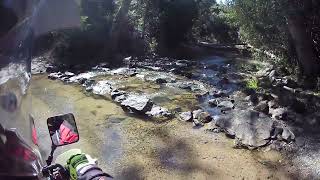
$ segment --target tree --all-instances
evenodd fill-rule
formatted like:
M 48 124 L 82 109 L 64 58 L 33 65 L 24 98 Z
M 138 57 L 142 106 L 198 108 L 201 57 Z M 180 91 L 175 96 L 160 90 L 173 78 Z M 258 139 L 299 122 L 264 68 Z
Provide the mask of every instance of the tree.
M 195 0 L 176 0 L 174 1 L 162 0 L 159 5 L 160 13 L 160 26 L 158 31 L 156 37 L 158 41 L 160 48 L 170 49 L 179 46 L 180 43 L 186 41 L 187 37 L 185 36 L 191 31 L 194 21 L 197 16 L 197 8 Z
M 264 49 L 272 52 L 285 59 L 290 59 L 289 63 L 298 62 L 294 65 L 297 65 L 302 73 L 310 79 L 315 79 L 320 73 L 320 67 L 319 56 L 317 56 L 317 47 L 320 47 L 315 43 L 319 42 L 313 38 L 320 34 L 314 31 L 316 24 L 315 22 L 319 22 L 319 16 L 314 15 L 319 11 L 314 7 L 319 7 L 319 3 L 317 1 L 309 0 L 296 0 L 292 1 L 286 0 L 272 0 L 268 1 L 262 0 L 233 0 L 228 4 L 231 8 L 230 12 L 231 16 L 240 28 L 240 32 L 242 39 L 258 48 Z M 297 61 L 293 61 L 293 59 L 297 59 Z

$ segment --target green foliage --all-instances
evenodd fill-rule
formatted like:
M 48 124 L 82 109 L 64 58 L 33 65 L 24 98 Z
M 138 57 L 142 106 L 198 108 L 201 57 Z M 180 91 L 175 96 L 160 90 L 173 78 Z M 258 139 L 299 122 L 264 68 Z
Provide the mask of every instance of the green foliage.
M 257 78 L 250 78 L 252 79 L 248 79 L 246 82 L 246 88 L 249 89 L 258 90 L 259 88 L 259 82 Z
M 237 42 L 238 38 L 238 33 L 237 35 L 238 28 L 228 21 L 227 15 L 226 13 L 227 7 L 218 4 L 213 0 L 205 0 L 197 2 L 198 6 L 198 16 L 193 27 L 193 37 L 200 41 L 205 41 L 221 43 L 233 43 Z
M 272 0 L 271 1 L 259 0 L 254 1 L 252 0 L 233 0 L 231 6 L 232 8 L 228 16 L 230 20 L 238 25 L 240 29 L 240 36 L 242 40 L 251 44 L 257 48 L 268 50 L 276 51 L 280 53 L 283 53 L 287 46 L 288 30 L 286 24 L 286 19 L 284 15 L 284 8 L 281 4 L 282 0 L 278 1 Z

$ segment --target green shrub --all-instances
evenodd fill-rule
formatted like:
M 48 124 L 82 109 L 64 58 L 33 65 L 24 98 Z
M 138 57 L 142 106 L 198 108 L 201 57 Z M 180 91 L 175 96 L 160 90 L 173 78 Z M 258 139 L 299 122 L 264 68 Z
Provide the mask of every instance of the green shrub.
M 250 78 L 252 79 L 248 79 L 246 82 L 246 88 L 256 90 L 260 89 L 259 88 L 259 83 L 257 78 Z

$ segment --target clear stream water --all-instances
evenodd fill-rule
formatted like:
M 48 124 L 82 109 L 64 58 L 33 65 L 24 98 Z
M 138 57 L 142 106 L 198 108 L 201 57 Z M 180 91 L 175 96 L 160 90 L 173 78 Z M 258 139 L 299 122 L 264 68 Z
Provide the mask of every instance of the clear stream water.
M 50 150 L 50 141 L 46 127 L 46 119 L 51 116 L 71 112 L 75 114 L 80 136 L 79 143 L 59 148 L 56 154 L 71 148 L 79 148 L 97 158 L 101 167 L 107 172 L 119 179 L 292 179 L 291 175 L 285 169 L 285 160 L 278 152 L 270 151 L 253 151 L 242 149 L 234 149 L 232 140 L 225 137 L 223 133 L 214 133 L 192 128 L 192 123 L 185 123 L 175 119 L 167 121 L 156 121 L 126 114 L 118 105 L 107 99 L 98 98 L 87 95 L 80 86 L 67 84 L 57 81 L 49 80 L 46 75 L 33 75 L 32 82 L 33 108 L 41 144 L 42 154 L 46 157 Z M 152 94 L 152 98 L 156 103 L 169 109 L 173 109 L 178 106 L 185 110 L 199 106 L 205 107 L 205 104 L 199 104 L 195 95 L 185 90 L 170 88 L 143 81 L 135 77 L 104 76 L 98 78 L 117 80 L 124 90 Z M 219 77 L 212 75 L 217 73 L 205 68 L 198 71 L 198 78 L 210 84 L 215 84 Z M 205 67 L 214 64 L 225 64 L 223 58 L 215 57 L 201 61 Z

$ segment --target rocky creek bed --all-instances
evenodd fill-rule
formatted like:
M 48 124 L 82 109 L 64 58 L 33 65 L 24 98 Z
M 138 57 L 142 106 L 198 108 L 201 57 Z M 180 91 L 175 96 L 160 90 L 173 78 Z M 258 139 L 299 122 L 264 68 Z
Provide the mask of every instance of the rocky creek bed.
M 272 149 L 291 151 L 297 152 L 295 128 L 289 121 L 284 121 L 286 117 L 299 117 L 299 112 L 294 111 L 296 104 L 284 105 L 278 102 L 280 98 L 273 93 L 261 93 L 249 90 L 243 91 L 243 81 L 251 75 L 237 71 L 230 61 L 220 57 L 212 57 L 198 61 L 176 60 L 165 58 L 138 60 L 130 58 L 125 58 L 125 66 L 120 68 L 112 68 L 105 64 L 101 64 L 86 70 L 79 67 L 61 69 L 37 59 L 33 64 L 33 74 L 47 73 L 50 80 L 59 80 L 66 84 L 82 86 L 83 94 L 89 97 L 93 97 L 111 102 L 122 109 L 124 113 L 130 116 L 146 119 L 151 122 L 168 124 L 177 119 L 182 123 L 190 121 L 193 130 L 211 133 L 224 133 L 235 141 L 230 147 L 253 149 L 261 148 L 265 150 Z M 270 68 L 264 72 L 260 71 L 256 75 L 262 78 L 267 78 L 278 86 L 287 89 L 288 81 L 274 77 Z M 311 115 L 316 118 L 316 111 Z M 297 171 L 296 167 L 289 167 Z M 299 106 L 305 106 L 301 102 Z M 311 173 L 317 174 L 316 170 Z M 304 173 L 303 177 L 308 177 Z

